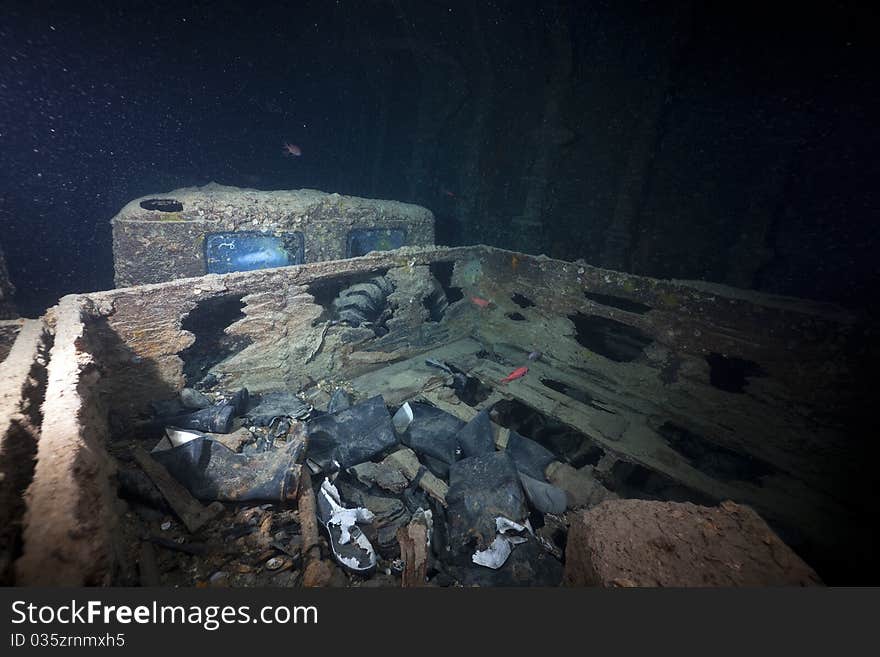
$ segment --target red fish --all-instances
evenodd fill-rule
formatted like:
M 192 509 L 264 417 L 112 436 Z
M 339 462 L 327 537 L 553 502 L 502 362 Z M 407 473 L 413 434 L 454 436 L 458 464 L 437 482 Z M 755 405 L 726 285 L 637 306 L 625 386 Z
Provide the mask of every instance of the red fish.
M 471 302 L 480 307 L 484 309 L 490 306 L 491 302 L 485 299 L 478 297 L 471 297 Z
M 298 157 L 302 155 L 302 150 L 298 145 L 290 143 L 284 143 L 283 146 L 282 153 L 286 156 L 294 156 Z
M 529 371 L 528 367 L 523 366 L 516 369 L 506 377 L 499 381 L 503 383 L 507 383 L 517 379 L 521 378 Z

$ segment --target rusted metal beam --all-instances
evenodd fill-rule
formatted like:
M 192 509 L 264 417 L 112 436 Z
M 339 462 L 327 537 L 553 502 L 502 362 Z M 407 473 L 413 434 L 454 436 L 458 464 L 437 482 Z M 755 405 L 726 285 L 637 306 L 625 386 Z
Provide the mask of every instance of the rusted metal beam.
M 299 519 L 302 539 L 302 552 L 304 563 L 303 587 L 323 587 L 329 585 L 333 573 L 331 565 L 323 559 L 317 517 L 317 509 L 313 486 L 308 470 L 304 467 L 300 481 L 298 500 Z

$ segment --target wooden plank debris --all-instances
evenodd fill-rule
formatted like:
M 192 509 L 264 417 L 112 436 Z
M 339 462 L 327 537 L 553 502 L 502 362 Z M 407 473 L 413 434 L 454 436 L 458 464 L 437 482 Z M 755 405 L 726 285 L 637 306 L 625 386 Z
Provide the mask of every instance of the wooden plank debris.
M 142 448 L 138 446 L 132 450 L 133 457 L 139 465 L 150 478 L 159 490 L 190 533 L 197 533 L 201 528 L 224 510 L 223 504 L 215 501 L 206 507 L 196 500 L 184 486 L 170 475 L 165 467 L 156 461 Z
M 394 467 L 404 474 L 410 481 L 416 478 L 423 467 L 414 452 L 408 448 L 403 448 L 387 456 L 382 463 Z M 445 507 L 448 488 L 447 484 L 428 471 L 424 471 L 419 479 L 419 487 L 439 502 Z
M 425 586 L 426 581 L 428 557 L 427 527 L 422 516 L 414 519 L 406 526 L 397 529 L 397 538 L 400 545 L 401 557 L 404 563 L 404 568 L 401 578 L 401 586 L 405 588 Z
M 304 467 L 300 480 L 300 486 L 298 496 L 298 506 L 302 540 L 302 552 L 304 563 L 303 587 L 324 587 L 329 585 L 333 574 L 331 566 L 322 556 L 320 535 L 318 529 L 317 511 L 313 485 L 308 470 Z

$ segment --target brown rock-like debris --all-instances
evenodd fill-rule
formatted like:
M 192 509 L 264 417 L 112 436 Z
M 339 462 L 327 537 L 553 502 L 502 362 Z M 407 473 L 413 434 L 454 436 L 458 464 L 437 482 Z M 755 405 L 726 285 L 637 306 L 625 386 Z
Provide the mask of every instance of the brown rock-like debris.
M 803 586 L 820 585 L 821 581 L 813 570 L 797 556 L 751 508 L 728 501 L 717 507 L 705 507 L 692 504 L 637 500 L 611 500 L 573 516 L 566 551 L 565 583 L 571 586 L 640 587 L 759 586 Z

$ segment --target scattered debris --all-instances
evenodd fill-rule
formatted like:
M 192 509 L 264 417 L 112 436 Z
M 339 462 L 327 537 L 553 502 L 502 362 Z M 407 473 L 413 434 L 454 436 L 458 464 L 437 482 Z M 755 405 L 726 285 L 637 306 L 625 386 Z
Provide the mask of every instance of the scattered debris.
M 456 437 L 458 447 L 463 458 L 488 454 L 495 451 L 494 437 L 488 410 L 484 410 L 478 414 L 460 430 Z
M 269 426 L 276 417 L 287 417 L 295 419 L 304 419 L 313 411 L 312 407 L 294 394 L 287 391 L 264 393 L 250 402 L 250 407 L 243 414 L 249 423 L 257 427 Z
M 448 491 L 448 486 L 445 482 L 426 470 L 412 450 L 403 448 L 391 454 L 382 461 L 382 465 L 388 465 L 397 469 L 411 481 L 415 481 L 419 487 L 444 506 L 447 504 L 446 499 Z
M 494 542 L 497 531 L 497 517 L 500 515 L 519 524 L 527 518 L 525 498 L 513 460 L 504 452 L 496 452 L 488 455 L 472 457 L 458 461 L 450 468 L 450 484 L 447 496 L 450 544 L 453 550 L 472 552 L 471 547 L 475 541 L 477 550 L 485 550 Z
M 516 469 L 534 479 L 544 480 L 546 467 L 556 459 L 555 455 L 537 442 L 512 431 L 508 438 L 506 450 L 515 463 Z
M 133 503 L 145 504 L 143 518 L 164 534 L 142 533 L 138 561 L 141 585 L 158 585 L 167 576 L 162 563 L 172 555 L 191 560 L 201 586 L 281 585 L 285 586 L 384 585 L 496 586 L 559 585 L 564 576 L 570 584 L 639 585 L 643 580 L 622 568 L 606 573 L 589 561 L 597 556 L 591 532 L 602 532 L 607 514 L 587 517 L 584 512 L 618 496 L 602 483 L 615 484 L 608 471 L 613 457 L 549 421 L 513 407 L 499 394 L 478 411 L 456 395 L 448 379 L 444 388 L 396 403 L 393 416 L 381 395 L 358 402 L 341 381 L 310 381 L 308 390 L 267 392 L 251 397 L 244 388 L 232 396 L 214 387 L 187 388 L 178 398 L 153 406 L 162 420 L 175 419 L 150 455 L 137 447 L 133 456 L 143 470 L 120 468 L 119 487 Z M 192 541 L 170 522 L 156 522 L 146 510 L 170 507 L 192 534 L 228 508 L 220 502 L 238 502 L 211 531 Z M 353 285 L 346 296 L 346 313 L 374 311 L 366 290 Z M 650 546 L 672 554 L 678 552 L 683 535 L 666 532 Z M 461 373 L 443 360 L 428 358 L 424 363 L 452 377 Z M 711 519 L 697 522 L 711 539 L 717 526 Z M 314 409 L 315 391 L 321 392 L 324 411 Z M 791 564 L 787 555 L 772 547 L 774 557 Z M 574 467 L 584 457 L 599 465 Z M 530 362 L 540 361 L 541 352 L 532 352 Z M 197 499 L 214 502 L 207 509 Z M 238 417 L 245 423 L 232 431 Z
M 563 559 L 563 549 L 566 544 L 568 532 L 568 527 L 564 515 L 545 514 L 543 518 L 543 524 L 536 532 L 536 537 L 543 548 L 561 562 Z
M 145 539 L 154 544 L 167 549 L 193 555 L 204 555 L 207 551 L 207 547 L 204 543 L 200 543 L 181 541 L 174 541 L 158 536 L 151 535 Z
M 317 496 L 317 518 L 327 533 L 332 553 L 338 562 L 349 571 L 360 575 L 367 574 L 375 568 L 377 561 L 375 550 L 357 523 L 371 522 L 374 518 L 373 513 L 364 507 L 346 508 L 342 504 L 339 492 L 328 478 L 324 478 Z
M 426 458 L 426 465 L 437 475 L 443 477 L 447 475 L 449 468 L 457 459 L 458 446 L 456 436 L 464 424 L 461 420 L 442 410 L 425 403 L 410 403 L 413 419 L 400 440 L 421 456 Z
M 403 434 L 407 429 L 414 419 L 414 414 L 412 408 L 408 402 L 402 405 L 394 415 L 392 418 L 392 423 L 396 432 L 399 434 Z
M 565 491 L 541 480 L 535 479 L 520 472 L 520 481 L 526 494 L 528 500 L 535 509 L 541 513 L 558 514 L 564 513 L 567 507 L 567 500 Z
M 362 483 L 369 485 L 375 484 L 381 488 L 396 494 L 400 494 L 410 484 L 410 480 L 396 467 L 383 461 L 382 463 L 366 462 L 350 468 L 347 470 L 353 475 Z
M 232 429 L 237 410 L 231 403 L 202 409 L 184 414 L 171 417 L 166 417 L 161 419 L 162 424 L 179 428 L 218 433 L 229 433 Z
M 568 508 L 592 507 L 608 499 L 617 499 L 617 495 L 605 487 L 593 474 L 594 469 L 591 465 L 576 469 L 569 465 L 554 461 L 549 464 L 546 469 L 546 476 L 551 483 L 565 492 Z
M 439 369 L 446 373 L 450 379 L 444 383 L 459 392 L 463 392 L 468 383 L 468 379 L 466 375 L 460 371 L 456 370 L 447 363 L 434 359 L 429 358 L 424 361 L 426 365 Z
M 282 501 L 295 499 L 301 468 L 297 463 L 304 451 L 304 443 L 300 441 L 290 442 L 277 449 L 261 452 L 245 454 L 236 453 L 224 445 L 205 436 L 199 436 L 177 446 L 152 452 L 152 458 L 163 466 L 196 497 L 202 500 L 237 501 Z
M 219 504 L 213 504 L 206 508 L 193 498 L 183 485 L 173 477 L 169 473 L 160 463 L 156 461 L 140 447 L 134 447 L 133 456 L 160 491 L 180 519 L 191 533 L 195 533 L 223 511 L 223 506 Z
M 396 537 L 398 528 L 407 524 L 410 520 L 411 516 L 404 501 L 399 498 L 388 495 L 373 494 L 352 483 L 347 482 L 342 478 L 338 478 L 336 484 L 342 498 L 350 504 L 366 509 L 371 513 L 373 517 L 369 524 L 363 526 L 370 540 L 375 546 L 380 556 L 386 559 L 398 558 L 400 552 Z
M 240 428 L 228 434 L 206 433 L 207 437 L 223 445 L 234 452 L 240 452 L 244 446 L 255 442 L 255 437 L 247 427 L 241 427 Z
M 189 409 L 199 410 L 207 408 L 211 406 L 213 402 L 208 396 L 201 392 L 192 388 L 183 388 L 179 394 L 180 401 L 183 406 Z
M 475 551 L 471 560 L 476 564 L 496 569 L 504 565 L 514 546 L 528 541 L 523 535 L 527 530 L 531 533 L 527 520 L 525 525 L 513 522 L 503 517 L 496 517 L 496 524 L 497 534 L 491 545 L 487 549 Z
M 144 470 L 135 466 L 120 468 L 117 472 L 117 480 L 120 496 L 131 504 L 136 504 L 137 508 L 164 511 L 170 508 L 162 494 Z
M 331 472 L 337 469 L 344 469 L 370 460 L 396 445 L 398 441 L 394 431 L 389 413 L 381 396 L 377 396 L 332 415 L 324 415 L 311 419 L 308 423 L 308 461 L 314 472 Z

